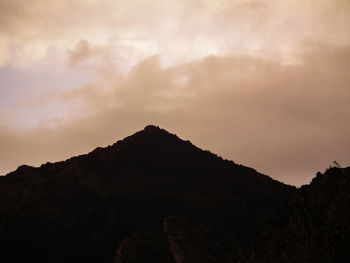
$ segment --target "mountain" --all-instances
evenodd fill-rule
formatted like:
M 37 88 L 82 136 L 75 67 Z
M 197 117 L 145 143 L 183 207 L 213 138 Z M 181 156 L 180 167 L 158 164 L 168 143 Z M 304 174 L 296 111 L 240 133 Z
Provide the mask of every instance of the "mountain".
M 283 184 L 252 169 L 224 159 L 208 151 L 203 151 L 192 144 L 158 127 L 150 125 L 138 132 L 106 148 L 98 148 L 88 154 L 75 157 L 62 162 L 44 164 L 40 167 L 21 166 L 15 171 L 0 178 L 0 257 L 2 262 L 111 262 L 115 263 L 158 262 L 184 263 L 189 262 L 334 262 L 343 262 L 349 255 L 346 250 L 349 239 L 349 169 L 333 168 L 315 178 L 310 185 L 297 188 Z

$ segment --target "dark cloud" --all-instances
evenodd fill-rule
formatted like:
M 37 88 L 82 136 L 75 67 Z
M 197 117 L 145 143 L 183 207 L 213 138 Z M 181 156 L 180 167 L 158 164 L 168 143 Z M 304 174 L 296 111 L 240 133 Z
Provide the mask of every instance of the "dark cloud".
M 74 65 L 82 62 L 87 60 L 92 57 L 98 56 L 102 53 L 102 49 L 96 46 L 91 46 L 91 44 L 86 40 L 80 40 L 76 45 L 74 49 L 68 51 L 69 59 L 70 63 Z

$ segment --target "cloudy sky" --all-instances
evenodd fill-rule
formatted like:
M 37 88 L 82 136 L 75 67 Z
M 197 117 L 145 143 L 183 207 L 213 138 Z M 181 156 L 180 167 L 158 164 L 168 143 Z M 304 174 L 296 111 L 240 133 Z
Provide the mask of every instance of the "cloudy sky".
M 254 168 L 278 180 L 298 186 L 309 182 L 317 171 L 324 171 L 335 159 L 343 166 L 350 165 L 350 2 L 346 0 L 152 0 L 79 0 L 75 1 L 57 0 L 0 0 L 0 174 L 5 174 L 22 164 L 37 165 L 47 161 L 57 161 L 93 150 L 96 146 L 106 146 L 141 129 L 148 124 L 155 124 L 223 157 Z

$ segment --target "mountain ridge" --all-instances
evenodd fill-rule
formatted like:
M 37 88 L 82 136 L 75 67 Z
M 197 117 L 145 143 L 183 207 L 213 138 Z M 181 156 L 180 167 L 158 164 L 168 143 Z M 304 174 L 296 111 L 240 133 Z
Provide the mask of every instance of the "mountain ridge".
M 168 138 L 172 138 L 175 141 L 187 144 L 189 146 L 193 147 L 198 150 L 203 151 L 213 156 L 222 160 L 245 168 L 250 169 L 255 172 L 258 172 L 254 168 L 248 167 L 241 164 L 237 164 L 232 160 L 225 159 L 208 150 L 203 150 L 199 148 L 193 144 L 188 140 L 183 140 L 175 134 L 171 133 L 164 129 L 163 129 L 156 125 L 146 125 L 142 130 L 138 131 L 133 134 L 126 137 L 112 144 L 105 147 L 97 147 L 91 151 L 85 154 L 82 154 L 68 158 L 64 160 L 55 162 L 48 162 L 44 163 L 39 166 L 34 166 L 23 164 L 25 165 L 20 165 L 17 169 L 4 175 L 5 176 L 9 175 L 26 170 L 36 169 L 57 164 L 60 164 L 81 158 L 84 158 L 91 154 L 92 155 L 98 154 L 99 152 L 104 151 L 118 150 L 117 148 L 122 144 L 128 143 L 133 141 L 137 138 L 144 137 L 142 138 L 148 137 L 157 136 L 155 137 L 164 136 Z M 274 181 L 290 186 L 294 187 L 294 186 L 286 184 L 275 179 L 265 174 L 262 174 Z

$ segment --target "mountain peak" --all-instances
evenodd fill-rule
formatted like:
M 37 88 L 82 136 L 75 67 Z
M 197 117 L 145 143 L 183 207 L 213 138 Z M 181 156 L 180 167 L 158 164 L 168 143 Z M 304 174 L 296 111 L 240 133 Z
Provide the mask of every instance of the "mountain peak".
M 160 134 L 165 135 L 170 135 L 178 137 L 176 135 L 171 133 L 164 129 L 159 127 L 160 126 L 152 125 L 148 125 L 142 130 L 138 132 L 143 133 L 155 135 L 156 134 L 162 135 Z
M 147 125 L 146 127 L 145 125 L 144 131 L 159 131 L 164 130 L 159 127 L 160 126 L 152 125 Z
M 151 144 L 158 143 L 161 141 L 165 142 L 166 141 L 169 143 L 176 144 L 184 141 L 174 134 L 171 133 L 166 130 L 154 125 L 147 125 L 144 129 L 137 132 L 129 136 L 118 142 L 116 143 L 119 144 L 127 144 L 132 143 L 134 148 L 135 144 Z
M 171 133 L 166 130 L 159 127 L 160 126 L 150 125 L 146 125 L 144 129 L 136 133 L 136 134 L 140 133 L 150 135 L 173 135 L 173 136 L 175 135 Z

